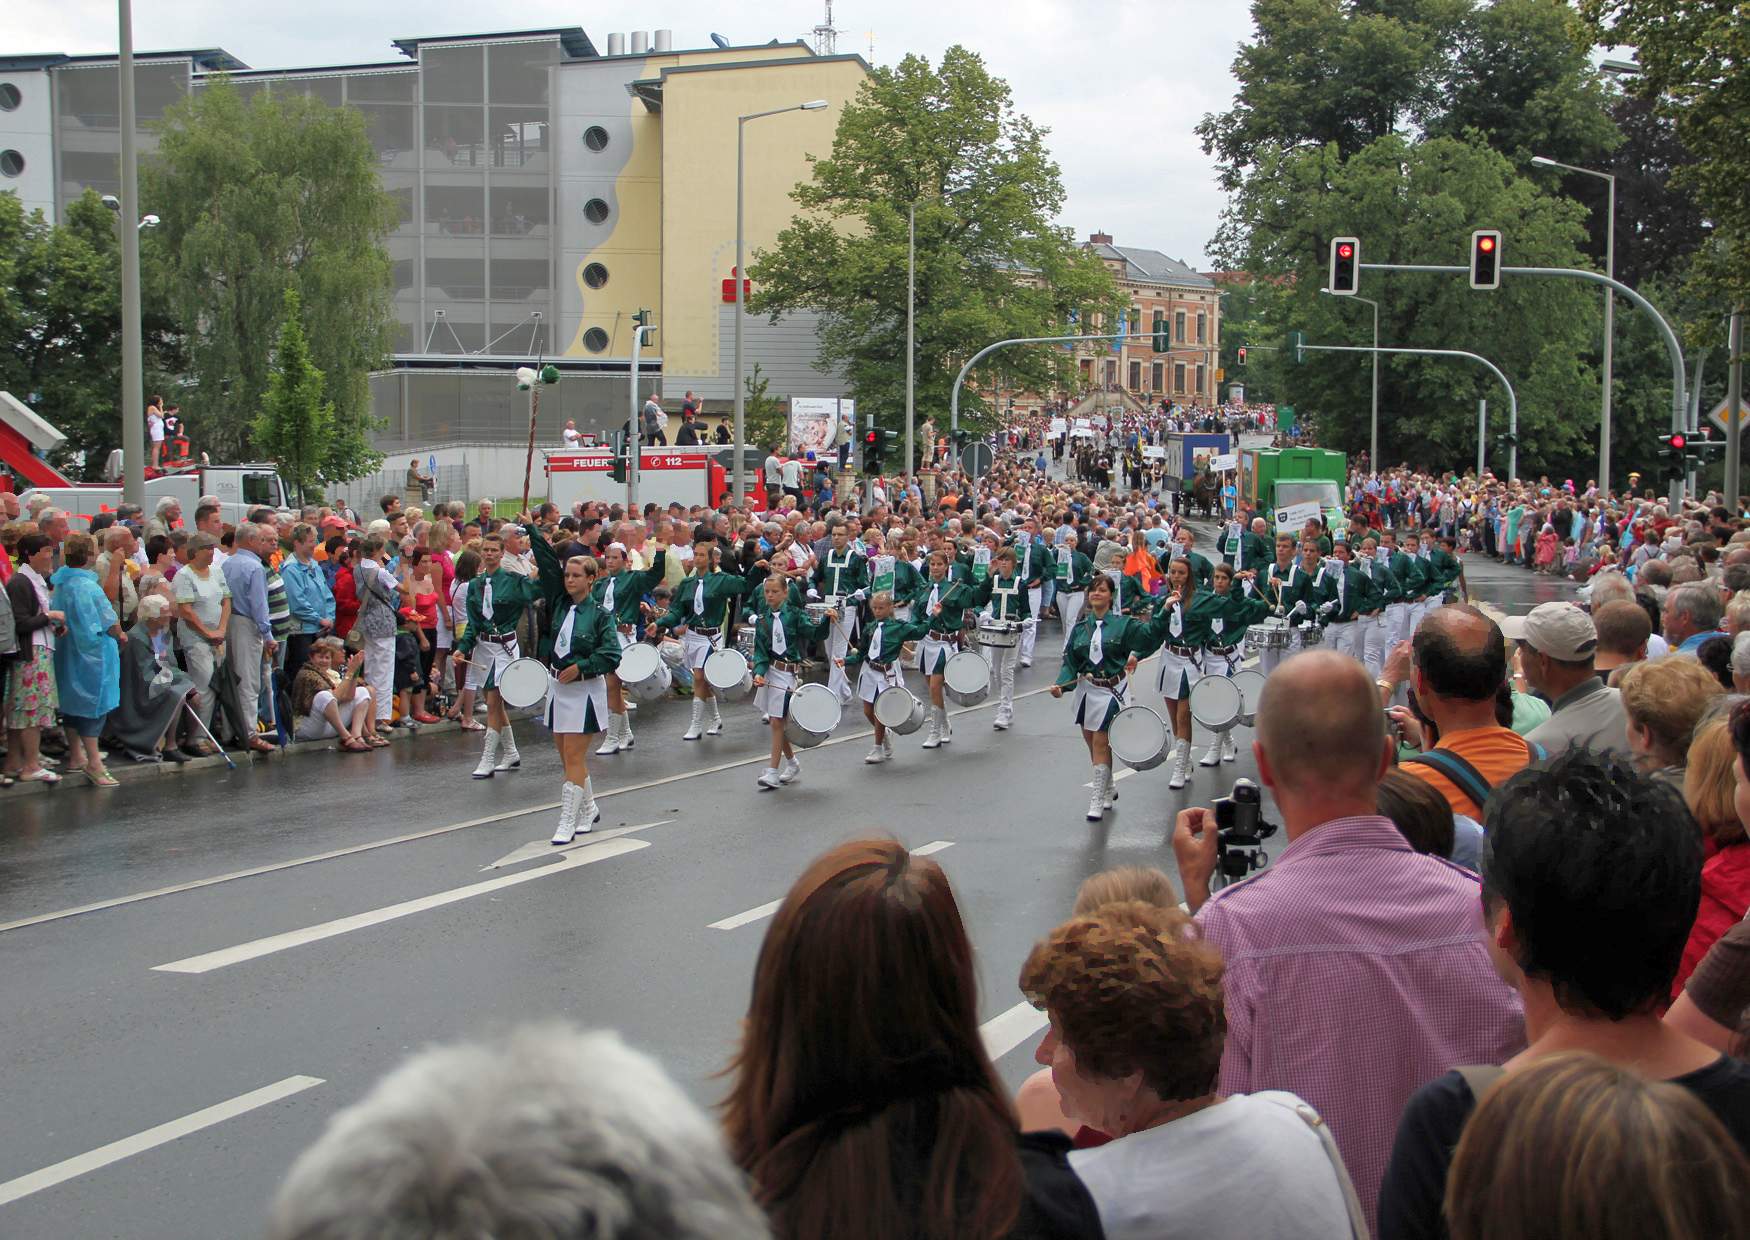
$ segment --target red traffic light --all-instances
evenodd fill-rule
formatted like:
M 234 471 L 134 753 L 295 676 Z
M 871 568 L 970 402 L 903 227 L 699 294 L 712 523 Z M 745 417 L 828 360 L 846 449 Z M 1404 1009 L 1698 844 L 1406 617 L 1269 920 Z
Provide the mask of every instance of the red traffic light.
M 878 441 L 878 432 L 872 429 L 865 432 L 864 441 L 866 444 L 875 445 Z
M 1491 236 L 1485 235 L 1478 238 L 1478 245 L 1479 249 L 1486 253 L 1494 251 L 1495 245 L 1495 239 Z
M 1674 433 L 1669 438 L 1670 447 L 1674 450 L 1680 452 L 1684 450 L 1687 442 L 1687 438 L 1684 434 Z
M 1353 257 L 1354 251 L 1354 245 L 1347 243 L 1343 243 L 1339 245 L 1337 250 L 1339 257 L 1347 259 Z

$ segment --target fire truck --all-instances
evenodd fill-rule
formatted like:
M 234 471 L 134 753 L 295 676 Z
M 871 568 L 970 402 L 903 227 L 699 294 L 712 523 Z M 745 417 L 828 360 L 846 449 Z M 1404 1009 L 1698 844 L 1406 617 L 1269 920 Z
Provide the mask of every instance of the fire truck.
M 725 464 L 731 451 L 727 446 L 643 447 L 637 492 L 640 505 L 647 504 L 719 507 L 726 502 L 731 488 Z M 546 452 L 547 499 L 567 511 L 577 502 L 624 503 L 627 495 L 626 484 L 610 477 L 614 458 L 610 447 L 596 447 Z

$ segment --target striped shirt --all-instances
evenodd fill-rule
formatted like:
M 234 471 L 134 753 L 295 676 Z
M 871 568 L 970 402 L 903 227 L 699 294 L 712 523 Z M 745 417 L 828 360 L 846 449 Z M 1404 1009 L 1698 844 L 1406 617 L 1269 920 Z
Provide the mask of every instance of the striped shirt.
M 1329 1122 L 1370 1223 L 1401 1112 L 1418 1086 L 1457 1065 L 1500 1063 L 1526 1045 L 1519 997 L 1496 976 L 1482 936 L 1478 878 L 1443 859 L 1415 853 L 1387 817 L 1362 816 L 1330 820 L 1293 839 L 1264 873 L 1212 896 L 1197 915 L 1205 937 L 1224 954 L 1228 1031 L 1219 1084 L 1223 1095 L 1285 1089 L 1305 1099 Z

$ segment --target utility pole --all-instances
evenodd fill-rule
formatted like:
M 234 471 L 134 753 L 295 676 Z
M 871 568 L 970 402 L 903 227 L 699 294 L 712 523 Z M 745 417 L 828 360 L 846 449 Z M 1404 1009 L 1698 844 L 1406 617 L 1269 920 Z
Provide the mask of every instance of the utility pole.
M 1724 499 L 1735 517 L 1740 512 L 1742 435 L 1740 419 L 1742 390 L 1743 310 L 1738 307 L 1731 316 L 1728 338 L 1728 384 L 1726 418 L 1727 423 L 1724 476 Z
M 1478 406 L 1477 476 L 1480 482 L 1485 469 L 1487 425 L 1487 399 L 1479 399 Z M 1376 464 L 1375 470 L 1379 469 Z
M 641 423 L 639 394 L 640 362 L 645 326 L 638 323 L 635 327 L 631 358 L 630 413 L 627 437 L 628 455 L 626 478 L 627 482 L 627 519 L 637 519 L 637 491 L 641 462 Z
M 144 506 L 144 411 L 138 211 L 138 187 L 136 141 L 136 115 L 131 8 L 131 0 L 118 0 L 119 31 L 120 221 L 122 317 L 122 388 L 123 502 Z
M 914 441 L 915 394 L 915 200 L 908 211 L 908 287 L 906 341 L 905 451 L 903 475 L 910 475 L 915 468 Z

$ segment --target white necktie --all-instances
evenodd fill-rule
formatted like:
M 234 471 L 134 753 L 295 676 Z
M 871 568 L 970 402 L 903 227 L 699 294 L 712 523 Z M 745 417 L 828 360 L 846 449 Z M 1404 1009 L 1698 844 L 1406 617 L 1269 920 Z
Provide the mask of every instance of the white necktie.
M 482 615 L 488 621 L 492 620 L 494 615 L 492 583 L 490 575 L 485 580 L 483 592 L 482 607 Z
M 574 621 L 578 611 L 578 605 L 574 603 L 570 607 L 555 636 L 554 652 L 556 657 L 563 657 L 570 654 Z
M 609 577 L 607 587 L 603 599 L 603 609 L 609 613 L 613 613 L 617 581 L 617 577 Z
M 940 601 L 940 585 L 932 585 L 927 614 L 933 614 Z
M 1183 612 L 1182 605 L 1174 604 L 1170 626 L 1170 634 L 1175 637 L 1180 637 L 1183 632 Z
M 771 651 L 776 656 L 782 656 L 787 654 L 787 646 L 781 611 L 775 611 L 772 615 L 772 628 Z
M 870 658 L 877 661 L 882 660 L 883 648 L 883 632 L 884 622 L 878 622 L 875 626 L 871 636 L 869 646 Z
M 1095 619 L 1089 645 L 1089 662 L 1096 671 L 1103 662 L 1104 655 L 1103 648 L 1103 619 Z
M 705 601 L 704 580 L 701 576 L 696 584 L 693 602 L 693 607 L 696 615 L 703 617 L 705 612 Z

